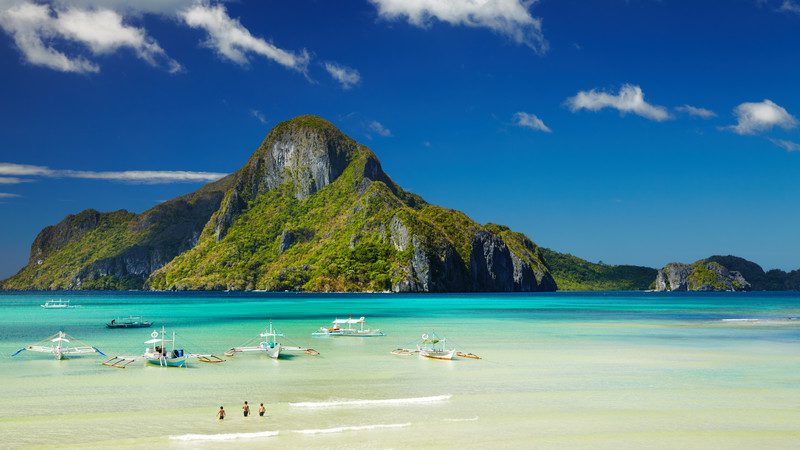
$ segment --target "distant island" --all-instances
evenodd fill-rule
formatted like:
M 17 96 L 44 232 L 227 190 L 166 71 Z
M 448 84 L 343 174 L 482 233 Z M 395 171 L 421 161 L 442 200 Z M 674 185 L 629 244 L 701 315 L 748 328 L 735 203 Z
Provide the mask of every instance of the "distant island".
M 538 246 L 530 238 L 499 224 L 478 224 L 462 212 L 432 205 L 394 183 L 371 150 L 348 137 L 330 123 L 316 116 L 301 116 L 276 125 L 240 170 L 189 194 L 164 202 L 138 215 L 124 210 L 109 212 L 85 210 L 41 231 L 33 242 L 28 263 L 15 275 L 0 283 L 6 290 L 130 290 L 245 290 L 336 292 L 525 292 L 567 290 L 800 290 L 800 270 L 764 272 L 759 265 L 741 258 L 716 256 L 690 264 L 671 263 L 659 270 L 648 267 L 594 263 Z

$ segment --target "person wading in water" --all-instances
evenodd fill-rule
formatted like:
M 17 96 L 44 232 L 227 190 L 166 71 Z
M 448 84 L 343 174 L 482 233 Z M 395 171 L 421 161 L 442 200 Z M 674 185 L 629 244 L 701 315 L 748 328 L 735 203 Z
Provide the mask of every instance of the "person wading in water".
M 259 409 L 258 410 L 259 416 L 263 417 L 265 414 L 266 409 L 265 408 L 263 403 L 260 403 Z
M 244 417 L 248 417 L 249 416 L 250 408 L 247 401 L 245 401 L 243 406 L 242 408 Z
M 218 409 L 217 415 L 219 420 L 223 420 L 225 417 L 226 413 L 223 407 L 224 406 L 220 406 L 219 411 Z

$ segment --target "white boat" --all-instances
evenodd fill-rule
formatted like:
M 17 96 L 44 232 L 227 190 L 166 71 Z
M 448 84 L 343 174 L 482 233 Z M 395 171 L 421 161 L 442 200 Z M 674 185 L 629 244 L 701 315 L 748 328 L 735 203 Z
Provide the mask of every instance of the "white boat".
M 43 308 L 50 309 L 57 309 L 74 308 L 79 305 L 71 305 L 69 300 L 64 300 L 58 299 L 56 300 L 48 300 L 43 304 L 39 305 Z
M 95 347 L 81 342 L 68 335 L 62 331 L 61 331 L 43 341 L 25 347 L 12 354 L 12 357 L 17 355 L 24 351 L 30 351 L 40 353 L 44 353 L 54 355 L 55 359 L 60 360 L 68 357 L 96 353 L 106 357 L 106 355 Z
M 322 327 L 317 331 L 311 334 L 315 336 L 341 336 L 364 337 L 372 337 L 385 336 L 385 333 L 378 329 L 364 329 L 365 317 L 363 316 L 355 320 L 351 317 L 347 319 L 340 319 L 336 318 L 329 327 Z M 353 325 L 360 325 L 356 329 Z M 343 325 L 347 325 L 346 329 Z
M 143 342 L 149 346 L 146 347 L 143 355 L 137 356 L 116 356 L 104 362 L 103 365 L 116 368 L 124 368 L 138 360 L 143 359 L 149 364 L 158 365 L 162 367 L 186 367 L 188 358 L 197 358 L 198 361 L 212 363 L 224 362 L 224 360 L 211 354 L 192 354 L 187 352 L 182 348 L 176 348 L 175 341 L 175 331 L 169 337 L 165 329 L 162 325 L 162 331 L 152 331 L 150 340 Z
M 422 334 L 421 339 L 417 343 L 415 349 L 401 348 L 394 349 L 391 353 L 400 356 L 407 356 L 417 354 L 423 357 L 442 360 L 451 360 L 456 356 L 464 358 L 480 360 L 480 357 L 472 353 L 466 353 L 458 351 L 454 348 L 447 348 L 446 338 L 441 338 L 433 332 L 429 334 Z
M 421 335 L 421 339 L 417 346 L 417 350 L 420 356 L 421 356 L 433 359 L 448 360 L 452 359 L 456 352 L 454 348 L 450 349 L 446 349 L 446 338 L 440 338 L 434 333 L 428 334 L 426 333 Z
M 265 331 L 260 334 L 258 338 L 261 342 L 256 346 L 249 346 L 248 343 L 242 346 L 232 348 L 225 352 L 225 356 L 234 356 L 238 353 L 253 352 L 262 352 L 271 358 L 278 359 L 282 351 L 297 351 L 304 352 L 311 355 L 319 355 L 319 352 L 311 348 L 295 346 L 287 346 L 277 341 L 277 337 L 285 337 L 284 333 L 280 333 L 273 328 L 271 319 Z
M 167 335 L 164 326 L 160 333 L 154 330 L 151 334 L 151 339 L 145 341 L 145 344 L 152 344 L 152 347 L 147 347 L 143 356 L 148 363 L 158 365 L 164 367 L 184 367 L 188 356 L 182 348 L 175 348 L 175 332 L 173 331 L 170 339 L 166 339 Z M 166 349 L 169 344 L 170 350 Z

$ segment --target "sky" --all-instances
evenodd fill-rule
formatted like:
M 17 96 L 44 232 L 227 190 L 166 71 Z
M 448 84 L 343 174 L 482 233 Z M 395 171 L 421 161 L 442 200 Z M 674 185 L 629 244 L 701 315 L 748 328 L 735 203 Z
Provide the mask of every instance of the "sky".
M 527 234 L 540 245 L 603 263 L 660 266 L 673 261 L 690 262 L 714 254 L 736 254 L 770 268 L 797 269 L 800 259 L 800 0 L 662 1 L 638 0 L 347 0 L 241 1 L 147 0 L 124 2 L 113 0 L 0 0 L 0 277 L 10 276 L 26 263 L 31 242 L 42 228 L 84 209 L 141 211 L 240 168 L 275 124 L 301 114 L 318 114 L 376 152 L 388 174 L 400 185 L 433 203 L 464 211 L 476 221 L 500 223 Z

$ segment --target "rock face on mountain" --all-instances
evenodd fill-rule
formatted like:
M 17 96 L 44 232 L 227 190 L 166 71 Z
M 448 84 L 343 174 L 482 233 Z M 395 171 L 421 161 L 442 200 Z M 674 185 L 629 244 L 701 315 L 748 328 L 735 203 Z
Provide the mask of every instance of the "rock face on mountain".
M 706 260 L 702 260 L 692 264 L 670 263 L 658 271 L 654 286 L 656 291 L 733 291 L 750 290 L 751 284 L 737 271 L 731 271 L 717 262 Z
M 304 116 L 276 125 L 242 169 L 189 195 L 170 200 L 139 215 L 123 211 L 104 213 L 88 210 L 43 230 L 32 245 L 30 262 L 17 274 L 1 284 L 7 289 L 190 289 L 435 292 L 470 291 L 551 291 L 557 288 L 538 246 L 525 236 L 495 224 L 479 225 L 460 212 L 432 205 L 396 185 L 384 172 L 374 154 L 319 117 Z

